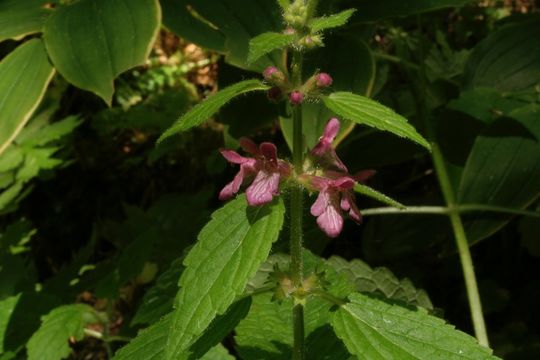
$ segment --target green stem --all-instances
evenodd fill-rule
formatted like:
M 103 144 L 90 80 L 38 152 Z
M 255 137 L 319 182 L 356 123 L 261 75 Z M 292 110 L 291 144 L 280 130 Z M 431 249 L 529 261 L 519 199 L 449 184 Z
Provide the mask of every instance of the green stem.
M 489 343 L 487 333 L 479 292 L 468 242 L 459 211 L 455 204 L 455 197 L 444 162 L 443 156 L 437 144 L 438 143 L 432 142 L 432 156 L 434 164 L 443 195 L 448 206 L 449 216 L 454 233 L 463 272 L 475 335 L 481 345 L 488 347 Z
M 303 259 L 302 251 L 303 229 L 303 187 L 297 182 L 291 189 L 290 208 L 291 212 L 290 235 L 291 275 L 294 286 L 298 288 L 302 287 L 303 275 Z M 303 143 L 302 120 L 302 110 L 301 105 L 293 106 L 293 160 L 294 170 L 297 176 L 303 172 Z M 302 303 L 295 303 L 293 310 L 293 331 L 294 335 L 293 350 L 293 360 L 305 360 L 304 329 L 304 311 Z M 292 67 L 292 81 L 295 88 L 298 88 L 302 82 L 302 65 L 303 57 L 300 52 L 295 52 L 293 56 Z
M 451 211 L 450 207 L 440 206 L 409 206 L 404 209 L 393 207 L 385 207 L 362 209 L 361 212 L 363 216 L 370 216 L 394 214 L 424 214 L 445 215 L 449 215 Z M 478 204 L 462 204 L 453 206 L 455 210 L 460 213 L 477 212 L 492 212 L 513 215 L 517 215 L 540 218 L 540 212 L 529 211 L 510 208 Z

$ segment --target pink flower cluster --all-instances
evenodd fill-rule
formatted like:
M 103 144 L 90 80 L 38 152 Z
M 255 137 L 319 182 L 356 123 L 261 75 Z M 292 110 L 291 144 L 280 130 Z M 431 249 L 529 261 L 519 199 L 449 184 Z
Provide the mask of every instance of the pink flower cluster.
M 247 203 L 252 206 L 258 206 L 272 201 L 273 197 L 279 194 L 279 187 L 280 183 L 290 178 L 294 178 L 312 191 L 318 191 L 318 195 L 310 210 L 312 215 L 316 217 L 318 226 L 330 237 L 337 237 L 342 231 L 344 214 L 348 214 L 351 219 L 358 223 L 361 221 L 361 214 L 354 200 L 354 185 L 358 182 L 364 182 L 375 173 L 370 170 L 364 171 L 352 176 L 337 155 L 332 144 L 339 131 L 340 123 L 336 118 L 332 118 L 326 126 L 323 134 L 316 145 L 309 153 L 314 168 L 293 177 L 293 167 L 287 162 L 277 158 L 277 150 L 274 144 L 265 142 L 258 146 L 249 139 L 243 137 L 240 141 L 241 147 L 252 157 L 244 157 L 232 150 L 221 150 L 222 155 L 231 163 L 240 165 L 240 170 L 231 182 L 224 187 L 220 193 L 220 199 L 225 200 L 230 198 L 239 191 L 242 185 L 250 183 L 246 190 Z

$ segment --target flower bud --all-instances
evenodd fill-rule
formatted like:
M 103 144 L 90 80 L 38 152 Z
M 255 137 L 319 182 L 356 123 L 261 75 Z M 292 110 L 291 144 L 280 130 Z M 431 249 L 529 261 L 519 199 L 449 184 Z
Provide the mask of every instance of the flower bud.
M 274 66 L 271 66 L 266 68 L 263 72 L 263 76 L 265 80 L 274 85 L 280 86 L 284 85 L 285 81 L 285 75 L 278 68 Z
M 304 96 L 300 91 L 294 91 L 289 94 L 289 100 L 292 105 L 299 105 L 303 102 Z
M 283 94 L 280 88 L 278 87 L 273 87 L 267 91 L 267 97 L 270 101 L 275 102 L 279 102 L 282 98 Z
M 324 88 L 328 87 L 332 85 L 333 81 L 332 77 L 327 73 L 320 73 L 316 75 L 316 83 L 319 88 Z
M 307 35 L 298 41 L 298 46 L 308 49 L 312 49 L 314 48 L 323 46 L 322 36 L 318 35 Z

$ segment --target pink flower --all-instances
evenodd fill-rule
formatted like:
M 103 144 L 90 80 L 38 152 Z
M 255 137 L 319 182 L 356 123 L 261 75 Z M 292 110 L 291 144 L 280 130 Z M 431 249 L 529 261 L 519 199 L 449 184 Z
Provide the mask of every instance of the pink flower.
M 348 169 L 337 155 L 333 146 L 333 142 L 339 132 L 340 126 L 340 121 L 336 118 L 331 118 L 327 124 L 322 135 L 317 143 L 310 153 L 315 158 L 315 162 L 326 168 L 338 170 L 348 174 Z
M 267 81 L 272 80 L 272 79 L 274 75 L 275 74 L 279 73 L 279 69 L 277 67 L 273 66 L 268 66 L 263 72 L 263 76 Z
M 351 219 L 358 223 L 361 221 L 361 215 L 354 201 L 354 195 L 352 191 L 356 180 L 349 176 L 343 176 L 336 179 L 317 177 L 312 177 L 312 185 L 319 190 L 318 196 L 311 208 L 311 214 L 317 218 L 317 223 L 321 229 L 331 238 L 335 238 L 341 233 L 343 226 L 343 212 L 348 212 Z
M 233 180 L 223 188 L 219 195 L 220 200 L 225 200 L 230 198 L 239 191 L 240 187 L 246 182 L 252 181 L 246 190 L 247 203 L 251 206 L 258 206 L 272 201 L 272 197 L 279 194 L 279 186 L 281 178 L 290 175 L 290 165 L 284 161 L 277 158 L 277 149 L 274 144 L 267 142 L 261 143 L 259 147 L 251 140 L 243 137 L 240 141 L 242 148 L 254 157 L 244 157 L 232 150 L 221 150 L 222 155 L 231 163 L 240 165 L 240 169 Z

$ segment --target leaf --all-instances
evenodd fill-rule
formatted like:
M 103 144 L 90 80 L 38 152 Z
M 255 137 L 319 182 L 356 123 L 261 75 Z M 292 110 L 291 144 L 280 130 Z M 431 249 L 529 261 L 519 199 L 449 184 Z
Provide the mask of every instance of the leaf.
M 54 70 L 49 63 L 45 49 L 41 40 L 33 39 L 21 45 L 0 62 L 0 156 L 19 133 L 39 104 L 54 73 Z
M 256 61 L 266 54 L 272 51 L 284 48 L 290 45 L 295 39 L 295 34 L 287 34 L 271 32 L 267 32 L 257 36 L 250 40 L 249 47 L 249 52 L 247 60 L 247 63 L 250 64 Z
M 355 15 L 355 20 L 364 21 L 375 21 L 395 17 L 400 17 L 437 10 L 445 8 L 463 6 L 476 1 L 474 0 L 417 0 L 413 1 L 391 0 L 382 0 L 375 2 L 368 0 L 355 0 L 355 7 L 362 10 Z
M 83 122 L 76 116 L 69 116 L 64 119 L 44 126 L 37 129 L 31 129 L 27 128 L 23 129 L 17 138 L 16 142 L 27 147 L 31 147 L 42 146 L 54 141 L 58 140 L 69 133 Z
M 0 42 L 9 39 L 13 39 L 18 40 L 29 34 L 40 32 L 46 20 L 53 12 L 52 8 L 46 6 L 56 1 L 48 0 L 2 0 L 0 3 Z
M 207 353 L 199 359 L 204 360 L 235 360 L 236 358 L 230 354 L 226 348 L 222 345 L 218 344 L 207 352 Z
M 313 33 L 328 29 L 333 28 L 340 27 L 346 24 L 351 16 L 352 16 L 357 9 L 348 9 L 336 14 L 333 14 L 328 16 L 316 18 L 312 19 L 309 23 L 309 27 Z
M 181 37 L 200 45 L 223 53 L 228 63 L 241 68 L 257 71 L 262 71 L 265 67 L 273 65 L 279 67 L 282 61 L 280 56 L 275 53 L 268 53 L 253 64 L 246 64 L 249 51 L 249 41 L 259 34 L 267 32 L 279 32 L 283 29 L 282 10 L 275 0 L 215 0 L 211 1 L 203 0 L 160 0 L 165 10 L 173 10 L 171 14 L 165 13 L 164 24 Z M 186 8 L 189 3 L 189 9 L 179 9 Z
M 160 360 L 164 359 L 165 347 L 166 346 L 168 333 L 170 328 L 173 314 L 169 314 L 146 329 L 142 330 L 136 337 L 118 351 L 113 358 L 113 360 Z
M 420 306 L 429 310 L 433 310 L 433 306 L 427 294 L 424 290 L 415 288 L 411 281 L 407 278 L 400 280 L 388 269 L 384 267 L 378 267 L 374 269 L 364 262 L 358 259 L 355 259 L 349 262 L 342 258 L 337 256 L 332 256 L 325 262 L 340 274 L 344 275 L 354 286 L 355 291 L 382 295 L 389 299 L 394 300 L 403 301 L 409 304 Z
M 172 310 L 174 297 L 178 290 L 178 281 L 184 269 L 182 262 L 184 260 L 181 258 L 175 261 L 171 264 L 170 268 L 158 277 L 156 284 L 147 291 L 142 299 L 142 303 L 131 322 L 131 325 L 140 324 L 151 324 Z
M 457 196 L 459 204 L 478 204 L 499 206 L 517 209 L 526 209 L 540 194 L 540 164 L 538 160 L 540 156 L 540 124 L 538 120 L 540 105 L 530 105 L 513 111 L 509 113 L 510 118 L 503 118 L 495 122 L 482 133 L 475 141 L 471 152 L 466 162 Z M 474 243 L 494 233 L 508 222 L 509 216 L 496 216 L 491 214 L 466 217 L 466 229 L 470 242 Z
M 71 352 L 68 339 L 72 337 L 76 340 L 81 340 L 84 336 L 84 329 L 87 324 L 98 322 L 97 315 L 92 307 L 85 304 L 74 304 L 61 306 L 56 308 L 47 315 L 43 317 L 43 321 L 41 326 L 38 330 L 29 340 L 27 346 L 29 360 L 58 360 L 67 357 Z
M 168 129 L 160 137 L 157 142 L 158 144 L 175 133 L 188 130 L 193 127 L 201 124 L 213 116 L 219 109 L 236 96 L 249 92 L 259 90 L 266 90 L 270 88 L 267 85 L 263 84 L 260 80 L 253 79 L 240 82 L 230 86 L 212 95 L 197 105 L 191 110 L 182 116 Z
M 186 257 L 184 263 L 186 267 L 179 282 L 181 289 L 175 301 L 175 310 L 167 347 L 167 359 L 175 359 L 182 354 L 207 327 L 216 315 L 223 314 L 236 297 L 242 293 L 248 281 L 255 273 L 261 264 L 268 256 L 272 243 L 276 241 L 283 223 L 284 207 L 281 199 L 265 206 L 256 208 L 248 207 L 244 196 L 240 196 L 214 213 L 211 220 L 199 234 L 197 243 Z
M 346 92 L 336 92 L 322 98 L 327 107 L 342 117 L 360 124 L 364 124 L 385 131 L 391 132 L 399 136 L 407 138 L 413 141 L 429 150 L 431 145 L 408 123 L 406 119 L 399 115 L 389 108 L 382 105 L 375 101 L 362 96 Z
M 316 71 L 323 71 L 332 75 L 333 79 L 332 89 L 339 91 L 351 91 L 369 96 L 375 77 L 375 61 L 367 45 L 357 37 L 349 36 L 337 35 L 329 37 L 325 47 L 311 53 L 304 72 L 310 74 Z M 302 107 L 303 123 L 303 130 L 305 138 L 305 145 L 311 149 L 317 142 L 330 118 L 337 115 L 321 103 L 305 102 Z M 292 118 L 280 118 L 280 123 L 283 135 L 292 150 Z M 335 144 L 337 144 L 351 131 L 355 124 L 341 118 L 341 128 Z
M 13 312 L 16 306 L 20 296 L 20 294 L 13 296 L 9 297 L 0 301 L 0 354 L 4 353 L 4 341 L 10 319 Z
M 362 359 L 430 359 L 495 359 L 490 350 L 479 345 L 474 338 L 458 330 L 441 319 L 428 315 L 426 310 L 419 308 L 415 309 L 398 306 L 383 300 L 360 294 L 351 294 L 349 303 L 339 308 L 335 313 L 332 321 L 332 325 L 338 337 L 342 339 L 350 352 Z
M 59 9 L 48 20 L 44 29 L 44 39 L 50 58 L 57 69 L 68 81 L 76 86 L 93 92 L 102 98 L 110 106 L 114 89 L 113 81 L 116 76 L 129 69 L 145 62 L 159 29 L 161 16 L 158 0 L 81 0 Z
M 357 183 L 354 188 L 355 191 L 361 194 L 372 198 L 381 202 L 397 208 L 404 209 L 406 208 L 406 206 L 392 199 L 386 195 L 381 193 L 370 187 L 363 184 Z
M 529 90 L 534 91 L 534 87 L 540 82 L 540 49 L 537 45 L 540 34 L 540 23 L 536 17 L 525 17 L 526 21 L 508 24 L 493 32 L 475 47 L 466 66 L 464 76 L 464 87 L 468 89 L 479 87 L 491 87 L 501 91 L 516 91 Z

